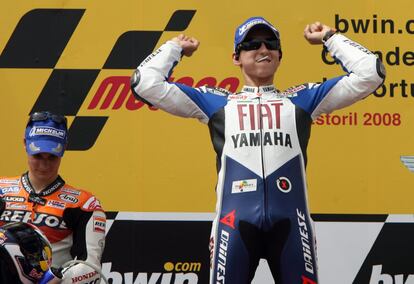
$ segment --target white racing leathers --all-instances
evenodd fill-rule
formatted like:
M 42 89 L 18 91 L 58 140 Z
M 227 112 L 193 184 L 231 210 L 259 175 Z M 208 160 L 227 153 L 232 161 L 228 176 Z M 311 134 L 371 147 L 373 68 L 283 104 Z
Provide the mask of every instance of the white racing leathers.
M 174 115 L 196 118 L 209 126 L 212 142 L 217 155 L 217 168 L 218 172 L 216 217 L 213 223 L 210 243 L 211 257 L 210 283 L 250 283 L 260 258 L 267 259 L 276 283 L 290 284 L 295 283 L 318 283 L 313 229 L 307 205 L 305 169 L 306 161 L 306 152 L 312 121 L 322 114 L 346 107 L 364 98 L 374 91 L 383 83 L 385 76 L 383 65 L 375 55 L 359 44 L 339 34 L 335 34 L 325 43 L 325 47 L 343 68 L 347 74 L 321 83 L 309 83 L 295 86 L 283 92 L 277 91 L 273 85 L 256 87 L 244 86 L 240 93 L 233 94 L 221 89 L 206 87 L 194 88 L 166 81 L 173 68 L 181 59 L 181 47 L 172 41 L 168 41 L 143 61 L 131 78 L 132 89 L 136 98 Z

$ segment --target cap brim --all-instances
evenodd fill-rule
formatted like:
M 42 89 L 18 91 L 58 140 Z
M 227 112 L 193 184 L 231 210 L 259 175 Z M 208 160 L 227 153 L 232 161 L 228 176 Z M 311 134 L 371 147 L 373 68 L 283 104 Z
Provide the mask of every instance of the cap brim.
M 61 157 L 63 156 L 65 149 L 65 145 L 62 144 L 54 141 L 46 140 L 35 140 L 37 141 L 26 140 L 26 151 L 29 155 L 33 155 L 41 153 L 49 153 L 56 156 Z
M 260 27 L 263 28 L 270 30 L 277 39 L 280 40 L 279 35 L 274 29 L 275 28 L 265 23 L 258 23 L 254 25 L 253 25 L 249 28 L 247 32 L 245 32 L 243 36 L 238 39 L 234 46 L 234 52 L 236 52 L 236 49 L 237 45 L 244 41 L 250 32 L 255 29 L 260 28 Z

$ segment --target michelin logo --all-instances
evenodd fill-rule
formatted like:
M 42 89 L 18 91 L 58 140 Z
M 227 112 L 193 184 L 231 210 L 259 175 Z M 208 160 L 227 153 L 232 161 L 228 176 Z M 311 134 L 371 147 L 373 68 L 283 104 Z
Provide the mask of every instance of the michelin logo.
M 268 26 L 270 25 L 265 21 L 261 19 L 257 19 L 247 23 L 241 27 L 239 29 L 239 35 L 241 35 L 247 31 L 251 27 L 258 24 L 266 24 Z
M 65 138 L 66 132 L 63 130 L 58 129 L 51 127 L 36 127 L 36 126 L 32 128 L 29 134 L 29 138 L 30 137 L 41 135 L 51 136 L 63 139 Z

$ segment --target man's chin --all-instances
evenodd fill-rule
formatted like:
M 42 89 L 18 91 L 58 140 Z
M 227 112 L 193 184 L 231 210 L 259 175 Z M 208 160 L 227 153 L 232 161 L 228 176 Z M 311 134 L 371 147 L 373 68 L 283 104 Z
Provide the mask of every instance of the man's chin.
M 269 72 L 265 72 L 258 74 L 257 77 L 258 80 L 264 82 L 268 82 L 268 84 L 272 84 L 273 82 L 273 73 L 269 75 Z
M 47 181 L 53 178 L 54 175 L 50 175 L 52 174 L 49 172 L 36 172 L 35 174 L 35 178 L 42 180 Z

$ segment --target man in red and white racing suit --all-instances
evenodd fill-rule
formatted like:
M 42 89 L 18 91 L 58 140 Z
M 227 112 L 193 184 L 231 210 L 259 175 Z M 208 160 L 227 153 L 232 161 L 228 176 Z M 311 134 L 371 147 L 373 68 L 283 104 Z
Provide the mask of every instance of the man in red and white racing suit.
M 217 155 L 218 180 L 216 189 L 217 195 L 216 217 L 213 223 L 211 237 L 211 256 L 210 283 L 223 283 L 242 284 L 251 282 L 260 258 L 266 258 L 276 283 L 290 284 L 303 283 L 318 283 L 314 235 L 307 204 L 305 165 L 307 160 L 306 153 L 312 121 L 321 115 L 350 105 L 366 97 L 381 85 L 385 77 L 383 66 L 377 57 L 366 48 L 342 35 L 336 33 L 329 27 L 318 22 L 307 26 L 305 30 L 305 38 L 312 44 L 322 44 L 345 70 L 346 74 L 322 83 L 309 83 L 295 86 L 283 92 L 277 90 L 273 84 L 274 75 L 282 57 L 279 31 L 262 17 L 253 17 L 245 21 L 236 31 L 233 58 L 233 63 L 241 68 L 245 83 L 240 93 L 232 94 L 220 89 L 208 87 L 193 88 L 166 80 L 183 55 L 190 56 L 198 47 L 199 43 L 196 39 L 181 35 L 167 42 L 143 61 L 131 78 L 131 85 L 136 98 L 178 116 L 196 118 L 208 125 L 213 145 Z
M 28 158 L 29 171 L 20 176 L 12 177 L 0 177 L 0 199 L 5 203 L 0 216 L 0 226 L 9 222 L 25 222 L 34 224 L 43 232 L 51 244 L 52 248 L 52 267 L 59 268 L 68 261 L 73 259 L 82 260 L 100 269 L 100 264 L 105 242 L 105 234 L 106 216 L 97 198 L 91 193 L 67 184 L 58 173 L 60 164 L 67 142 L 67 133 L 66 118 L 47 112 L 32 113 L 26 128 L 25 141 Z M 89 266 L 82 263 L 78 263 L 62 270 L 63 278 L 62 283 L 100 283 L 100 274 Z M 31 275 L 25 275 L 29 280 Z

